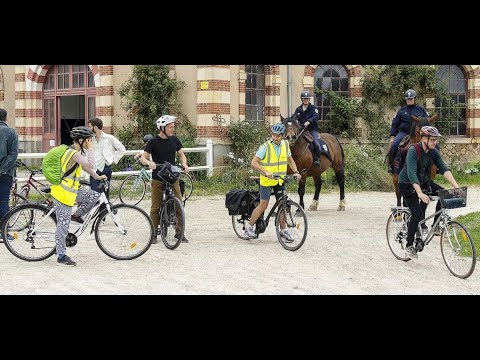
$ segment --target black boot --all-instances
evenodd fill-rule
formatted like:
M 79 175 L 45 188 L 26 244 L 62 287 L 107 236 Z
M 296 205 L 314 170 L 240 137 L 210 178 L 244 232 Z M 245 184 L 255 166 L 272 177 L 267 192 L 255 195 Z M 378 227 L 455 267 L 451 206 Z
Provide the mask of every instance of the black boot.
M 392 150 L 393 149 L 390 149 L 388 155 L 388 160 L 387 158 L 388 164 L 388 172 L 392 174 L 394 174 L 394 168 L 393 164 L 394 160 L 394 154 Z
M 314 154 L 314 164 L 316 167 L 320 167 L 321 166 L 320 159 L 320 152 L 319 145 L 317 143 L 313 142 Z

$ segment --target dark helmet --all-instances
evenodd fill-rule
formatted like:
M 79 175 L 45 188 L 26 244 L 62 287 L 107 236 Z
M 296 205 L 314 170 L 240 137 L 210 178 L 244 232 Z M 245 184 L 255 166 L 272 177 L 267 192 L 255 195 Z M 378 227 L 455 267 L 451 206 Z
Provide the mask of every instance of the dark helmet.
M 301 99 L 308 98 L 312 97 L 311 96 L 311 95 L 310 91 L 306 90 L 305 90 L 301 92 Z
M 272 133 L 279 134 L 283 135 L 284 134 L 286 130 L 285 126 L 281 123 L 276 123 L 278 124 L 274 124 L 271 129 L 272 131 Z
M 417 95 L 416 94 L 415 90 L 411 89 L 409 89 L 405 91 L 404 98 L 407 99 L 416 98 Z
M 87 127 L 85 126 L 83 126 L 73 127 L 70 133 L 71 138 L 75 140 L 80 139 L 87 139 L 91 138 L 95 136 L 95 133 Z
M 440 137 L 442 136 L 436 128 L 432 126 L 423 126 L 420 131 L 420 135 L 422 136 L 435 137 Z
M 148 134 L 144 136 L 143 141 L 145 143 L 149 142 L 153 137 L 154 139 L 154 136 L 150 134 Z

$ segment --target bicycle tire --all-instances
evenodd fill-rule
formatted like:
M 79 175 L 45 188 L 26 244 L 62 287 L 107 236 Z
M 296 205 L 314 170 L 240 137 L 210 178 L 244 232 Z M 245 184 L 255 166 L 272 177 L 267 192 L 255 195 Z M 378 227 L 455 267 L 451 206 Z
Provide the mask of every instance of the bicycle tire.
M 277 237 L 280 243 L 286 250 L 295 251 L 302 247 L 306 239 L 308 232 L 308 223 L 306 214 L 302 207 L 297 203 L 291 200 L 286 200 L 286 225 L 294 241 L 288 241 L 281 236 L 280 221 L 281 214 L 285 212 L 282 205 L 279 206 L 275 219 Z
M 4 243 L 9 251 L 18 258 L 27 261 L 39 261 L 44 260 L 52 256 L 55 252 L 55 246 L 56 218 L 51 215 L 47 219 L 43 218 L 48 214 L 49 209 L 42 205 L 30 203 L 19 205 L 7 213 L 4 218 L 2 228 L 3 239 L 7 239 L 7 233 L 12 236 L 14 240 L 5 240 Z M 30 227 L 35 225 L 36 219 L 43 221 L 41 227 L 37 227 L 35 233 L 31 233 Z M 17 223 L 16 229 L 10 229 L 9 225 L 13 218 Z M 24 226 L 18 226 L 19 221 Z
M 464 279 L 468 278 L 474 271 L 476 263 L 476 248 L 471 236 L 465 226 L 456 221 L 450 221 L 443 227 L 440 239 L 440 246 L 443 259 L 449 271 L 455 276 Z M 460 271 L 458 265 L 459 264 L 466 266 L 461 266 L 466 270 Z M 458 264 L 453 263 L 459 259 Z
M 143 199 L 145 195 L 146 191 L 147 185 L 144 179 L 138 174 L 133 174 L 126 177 L 121 184 L 119 190 L 119 198 L 121 203 L 125 204 L 136 205 L 140 203 Z
M 194 186 L 193 183 L 193 179 L 190 174 L 187 174 L 183 172 L 181 173 L 180 174 L 179 181 L 183 181 L 185 190 L 183 194 L 182 195 L 182 199 L 184 203 L 189 199 L 192 194 Z
M 9 210 L 10 210 L 22 204 L 28 203 L 28 200 L 24 197 L 18 194 L 15 194 L 11 196 L 9 202 Z M 10 223 L 10 229 L 8 230 L 15 230 L 14 226 L 20 215 L 20 213 L 17 213 L 17 219 L 12 219 L 12 221 Z
M 397 259 L 407 262 L 411 260 L 411 258 L 407 256 L 405 249 L 406 240 L 408 229 L 408 223 L 410 219 L 410 212 L 405 209 L 400 210 L 396 210 L 395 213 L 391 213 L 387 221 L 386 230 L 387 243 L 390 250 Z
M 168 249 L 173 250 L 177 248 L 180 244 L 183 238 L 185 230 L 185 215 L 184 208 L 182 202 L 177 198 L 176 197 L 165 200 L 160 212 L 160 220 L 159 224 L 162 241 L 167 248 Z M 176 226 L 178 219 L 176 219 L 176 210 L 177 206 L 180 210 L 182 219 L 180 231 L 177 231 Z
M 245 236 L 245 227 L 248 222 L 249 222 L 251 216 L 245 217 L 245 215 L 232 215 L 232 224 L 234 231 L 238 238 L 242 239 L 243 240 L 249 240 L 250 238 Z
M 118 260 L 131 260 L 137 258 L 145 253 L 150 247 L 154 238 L 154 231 L 152 222 L 150 218 L 144 210 L 136 206 L 128 204 L 116 204 L 111 207 L 112 215 L 105 209 L 101 211 L 95 222 L 95 239 L 101 251 L 111 258 Z M 115 221 L 127 231 L 123 234 L 120 229 L 115 223 Z

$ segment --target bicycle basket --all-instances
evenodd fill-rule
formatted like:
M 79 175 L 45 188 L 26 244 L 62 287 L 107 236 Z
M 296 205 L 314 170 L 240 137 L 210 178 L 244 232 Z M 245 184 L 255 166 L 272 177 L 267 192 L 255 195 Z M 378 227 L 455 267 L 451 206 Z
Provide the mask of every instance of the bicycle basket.
M 157 172 L 157 175 L 164 181 L 170 183 L 168 184 L 173 184 L 179 179 L 181 171 L 182 171 L 180 167 L 174 166 L 167 162 L 165 162 L 161 169 Z
M 448 209 L 453 209 L 457 208 L 466 207 L 467 201 L 467 187 L 461 187 L 457 189 L 442 189 L 438 190 L 439 201 L 440 201 L 443 208 Z

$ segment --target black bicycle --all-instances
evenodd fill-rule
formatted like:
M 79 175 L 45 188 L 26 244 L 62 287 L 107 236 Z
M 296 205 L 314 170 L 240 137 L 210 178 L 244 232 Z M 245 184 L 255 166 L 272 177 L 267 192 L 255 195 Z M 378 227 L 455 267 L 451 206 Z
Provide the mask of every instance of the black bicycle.
M 288 198 L 286 187 L 295 177 L 291 175 L 284 176 L 274 176 L 274 179 L 282 179 L 284 183 L 279 194 L 276 202 L 265 219 L 263 215 L 256 221 L 256 229 L 257 237 L 267 229 L 270 218 L 275 215 L 275 224 L 277 237 L 279 242 L 286 250 L 295 251 L 299 249 L 304 243 L 307 236 L 308 228 L 307 217 L 303 209 L 299 204 Z M 248 240 L 249 238 L 245 236 L 245 231 L 246 225 L 249 221 L 253 211 L 260 201 L 259 191 L 249 191 L 251 206 L 246 207 L 247 210 L 238 215 L 232 215 L 232 222 L 233 228 L 237 236 L 241 239 Z M 250 177 L 250 181 L 260 185 L 260 177 Z M 290 237 L 287 238 L 283 233 L 286 229 L 289 233 Z
M 165 186 L 163 202 L 160 212 L 160 219 L 158 232 L 160 235 L 164 244 L 168 249 L 173 250 L 179 246 L 183 238 L 185 230 L 185 216 L 184 207 L 181 200 L 175 197 L 172 186 L 179 179 L 182 169 L 177 166 L 172 166 L 170 163 L 166 162 L 163 164 L 156 164 L 158 170 L 157 175 L 165 182 Z M 179 216 L 177 218 L 177 211 Z

